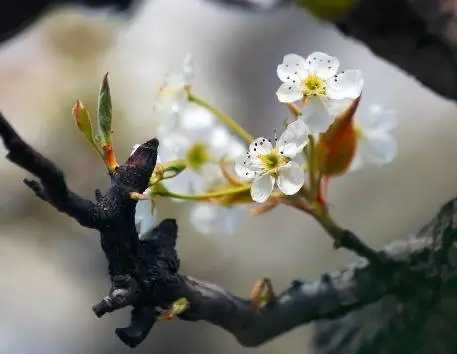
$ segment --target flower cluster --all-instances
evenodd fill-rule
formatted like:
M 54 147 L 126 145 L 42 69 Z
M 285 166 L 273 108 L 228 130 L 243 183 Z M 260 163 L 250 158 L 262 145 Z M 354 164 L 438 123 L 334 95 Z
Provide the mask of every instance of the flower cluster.
M 214 188 L 224 186 L 228 182 L 224 179 L 223 170 L 220 164 L 227 165 L 243 152 L 244 146 L 240 139 L 231 134 L 226 126 L 220 123 L 213 113 L 197 104 L 189 101 L 187 90 L 190 86 L 193 75 L 193 68 L 191 56 L 186 56 L 183 62 L 181 70 L 169 74 L 160 89 L 154 105 L 153 111 L 160 123 L 157 136 L 160 142 L 158 163 L 170 161 L 182 161 L 186 169 L 170 178 L 163 179 L 162 184 L 168 189 L 178 194 L 203 193 L 210 191 Z M 199 203 L 190 210 L 190 218 L 197 231 L 207 234 L 217 232 L 232 234 L 236 229 L 234 221 L 241 219 L 233 216 L 245 214 L 239 206 L 214 204 L 214 205 Z M 137 207 L 136 222 L 138 231 L 141 236 L 147 233 L 155 224 L 154 217 L 150 218 L 152 207 L 150 200 L 140 200 Z M 174 201 L 181 201 L 178 197 Z
M 282 83 L 276 93 L 279 101 L 286 104 L 291 114 L 290 121 L 278 139 L 275 132 L 273 140 L 263 137 L 254 138 L 228 115 L 194 94 L 191 84 L 193 73 L 191 58 L 187 56 L 180 71 L 168 75 L 160 90 L 154 105 L 153 113 L 160 123 L 157 132 L 160 142 L 158 163 L 151 176 L 149 188 L 138 199 L 135 221 L 141 238 L 155 225 L 154 206 L 161 197 L 198 202 L 190 212 L 191 221 L 201 233 L 233 233 L 248 208 L 255 214 L 263 213 L 281 203 L 300 209 L 316 218 L 324 225 L 330 222 L 326 202 L 326 193 L 330 179 L 356 169 L 369 162 L 379 165 L 392 161 L 398 149 L 391 132 L 396 125 L 394 112 L 375 105 L 369 106 L 367 111 L 356 112 L 360 102 L 364 81 L 360 70 L 346 70 L 339 72 L 339 60 L 322 52 L 315 52 L 305 58 L 295 54 L 287 54 L 277 68 L 277 75 Z M 111 148 L 110 128 L 103 131 L 92 129 L 91 118 L 79 100 L 74 110 L 78 126 L 93 146 L 99 151 L 109 170 L 115 168 L 114 152 Z M 111 121 L 111 104 L 106 77 L 101 92 L 99 120 L 108 128 Z M 103 137 L 103 150 L 98 147 L 99 136 Z

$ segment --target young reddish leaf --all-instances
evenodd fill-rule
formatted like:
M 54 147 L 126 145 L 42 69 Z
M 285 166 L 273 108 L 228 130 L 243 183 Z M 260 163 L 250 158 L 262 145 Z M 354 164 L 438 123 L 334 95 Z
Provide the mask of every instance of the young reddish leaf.
M 98 148 L 93 139 L 93 134 L 92 130 L 90 113 L 82 103 L 80 100 L 77 100 L 72 109 L 72 113 L 74 117 L 76 124 L 79 129 L 84 135 L 89 143 L 93 146 L 98 153 L 101 154 L 100 150 Z
M 357 108 L 360 98 L 359 97 L 341 114 L 337 117 L 335 121 L 325 133 L 321 134 L 316 149 L 317 165 L 319 170 L 323 176 L 333 176 L 340 175 L 347 171 L 351 163 L 355 153 L 357 144 L 357 139 L 356 132 L 353 125 L 353 117 Z
M 96 150 L 104 161 L 107 168 L 110 173 L 116 169 L 118 165 L 111 141 L 111 127 L 112 109 L 109 85 L 108 80 L 108 73 L 104 77 L 99 94 L 97 118 L 92 120 L 92 119 L 88 111 L 78 99 L 73 108 L 73 114 L 77 125 L 90 143 Z

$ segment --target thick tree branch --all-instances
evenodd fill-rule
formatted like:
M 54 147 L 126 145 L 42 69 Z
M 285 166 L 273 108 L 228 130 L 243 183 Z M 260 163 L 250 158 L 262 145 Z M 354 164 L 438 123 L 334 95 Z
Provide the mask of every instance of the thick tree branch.
M 454 0 L 384 0 L 380 1 L 366 0 L 360 0 L 351 12 L 337 23 L 338 27 L 346 34 L 356 38 L 363 42 L 376 54 L 386 59 L 412 75 L 422 83 L 441 95 L 453 99 L 457 99 L 457 8 Z
M 450 251 L 456 252 L 451 247 L 457 238 L 457 201 L 453 200 L 444 207 L 433 221 L 413 238 L 406 241 L 395 242 L 384 250 L 383 254 L 390 264 L 382 272 L 362 261 L 342 271 L 323 275 L 320 280 L 311 282 L 296 281 L 274 301 L 259 312 L 253 311 L 249 301 L 235 297 L 220 287 L 188 277 L 183 277 L 183 284 L 179 294 L 188 298 L 192 306 L 183 317 L 192 320 L 205 320 L 222 327 L 233 334 L 241 344 L 248 346 L 256 346 L 296 327 L 316 320 L 337 318 L 363 307 L 391 294 L 408 297 L 420 289 L 431 288 L 431 284 L 443 281 L 450 275 L 442 270 L 453 266 L 449 257 Z
M 108 260 L 112 284 L 109 294 L 93 307 L 95 314 L 100 317 L 107 313 L 129 306 L 133 307 L 130 326 L 123 328 L 117 328 L 116 333 L 123 342 L 132 347 L 136 346 L 144 340 L 162 311 L 179 298 L 186 297 L 191 306 L 179 317 L 188 321 L 204 320 L 221 327 L 231 333 L 245 346 L 257 346 L 297 326 L 323 319 L 334 319 L 353 312 L 388 296 L 395 296 L 400 299 L 411 299 L 418 293 L 426 295 L 431 288 L 433 295 L 440 291 L 440 285 L 456 279 L 456 248 L 452 247 L 457 236 L 457 201 L 453 200 L 442 209 L 436 218 L 415 237 L 406 241 L 396 242 L 378 254 L 365 246 L 353 233 L 342 240 L 342 245 L 364 255 L 373 253 L 375 261 L 379 255 L 383 261 L 371 263 L 363 260 L 343 271 L 323 275 L 319 281 L 294 281 L 290 287 L 261 309 L 255 309 L 250 300 L 237 297 L 220 287 L 179 273 L 179 260 L 175 249 L 177 237 L 177 226 L 174 220 L 165 220 L 147 235 L 145 240 L 139 240 L 134 223 L 135 200 L 130 197 L 132 192 L 141 193 L 146 187 L 156 160 L 158 141 L 153 139 L 141 145 L 129 159 L 111 174 L 111 186 L 106 194 L 96 193 L 96 203 L 88 202 L 68 191 L 62 172 L 52 163 L 23 142 L 4 118 L 0 115 L 0 133 L 9 151 L 8 158 L 12 161 L 40 178 L 41 182 L 27 182 L 37 195 L 74 218 L 84 225 L 97 228 L 101 234 L 101 244 Z
M 91 228 L 98 228 L 100 221 L 100 212 L 94 203 L 79 196 L 68 189 L 62 171 L 58 168 L 50 161 L 36 151 L 21 139 L 0 112 L 0 134 L 8 151 L 7 158 L 14 163 L 33 174 L 40 179 L 41 184 L 36 181 L 24 180 L 25 184 L 33 190 L 37 196 L 53 205 L 58 210 L 65 213 L 74 218 L 83 226 Z

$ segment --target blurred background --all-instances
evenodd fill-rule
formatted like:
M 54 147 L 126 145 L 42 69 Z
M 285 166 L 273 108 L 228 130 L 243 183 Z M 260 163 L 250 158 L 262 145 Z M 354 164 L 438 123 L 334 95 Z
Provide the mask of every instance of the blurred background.
M 94 111 L 99 84 L 104 73 L 110 71 L 114 114 L 115 148 L 122 161 L 128 156 L 132 145 L 154 136 L 158 122 L 152 111 L 152 101 L 166 73 L 179 66 L 186 53 L 193 53 L 196 74 L 194 90 L 238 119 L 255 135 L 267 135 L 280 126 L 287 112 L 276 100 L 275 92 L 279 84 L 275 67 L 289 51 L 305 55 L 317 49 L 339 57 L 343 67 L 360 69 L 364 72 L 365 84 L 361 113 L 372 103 L 398 110 L 399 126 L 395 133 L 399 143 L 399 154 L 392 164 L 381 168 L 369 167 L 334 180 L 330 190 L 330 201 L 333 214 L 340 224 L 353 230 L 372 246 L 379 247 L 414 232 L 430 219 L 441 205 L 456 194 L 457 165 L 455 161 L 457 120 L 455 105 L 437 96 L 386 62 L 374 56 L 361 45 L 341 35 L 336 29 L 293 7 L 269 13 L 248 13 L 198 0 L 149 0 L 135 10 L 135 14 L 125 17 L 107 10 L 70 6 L 52 8 L 30 27 L 0 46 L 0 108 L 26 140 L 63 168 L 72 189 L 92 199 L 94 189 L 108 187 L 108 179 L 103 165 L 74 126 L 70 108 L 78 97 Z M 114 328 L 126 325 L 129 318 L 128 308 L 97 320 L 90 307 L 108 293 L 109 283 L 105 258 L 96 235 L 37 199 L 21 182 L 27 173 L 2 158 L 0 164 L 2 186 L 0 202 L 0 266 L 2 270 L 0 298 L 0 353 L 70 354 L 85 353 L 122 353 L 133 352 L 115 337 Z M 264 276 L 269 276 L 278 292 L 296 278 L 315 279 L 322 273 L 339 269 L 353 259 L 346 251 L 334 251 L 328 238 L 315 222 L 299 212 L 283 207 L 255 218 L 248 218 L 233 236 L 201 235 L 192 228 L 187 217 L 191 203 L 162 203 L 159 217 L 177 217 L 180 227 L 179 252 L 182 262 L 182 272 L 217 283 L 242 296 L 247 296 L 255 280 Z M 173 321 L 157 324 L 136 353 L 266 353 L 312 353 L 309 346 L 313 326 L 300 327 L 256 349 L 242 348 L 231 335 L 210 324 Z M 1 144 L 0 154 L 7 152 Z

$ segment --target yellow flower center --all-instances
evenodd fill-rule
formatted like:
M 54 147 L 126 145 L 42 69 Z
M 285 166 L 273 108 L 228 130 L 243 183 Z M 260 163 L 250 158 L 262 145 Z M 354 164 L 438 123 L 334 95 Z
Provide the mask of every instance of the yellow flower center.
M 321 78 L 314 74 L 310 74 L 303 82 L 303 91 L 305 96 L 326 96 L 326 85 L 325 81 L 321 79 Z
M 274 149 L 269 153 L 264 155 L 260 155 L 259 157 L 262 163 L 263 167 L 266 171 L 271 171 L 274 173 L 280 167 L 286 164 L 287 162 L 287 158 L 280 153 L 275 149 Z
M 207 150 L 207 146 L 204 143 L 198 142 L 189 148 L 189 149 L 186 154 L 186 160 L 188 164 L 189 167 L 195 170 L 199 170 L 202 166 L 204 164 L 210 160 L 210 156 Z

